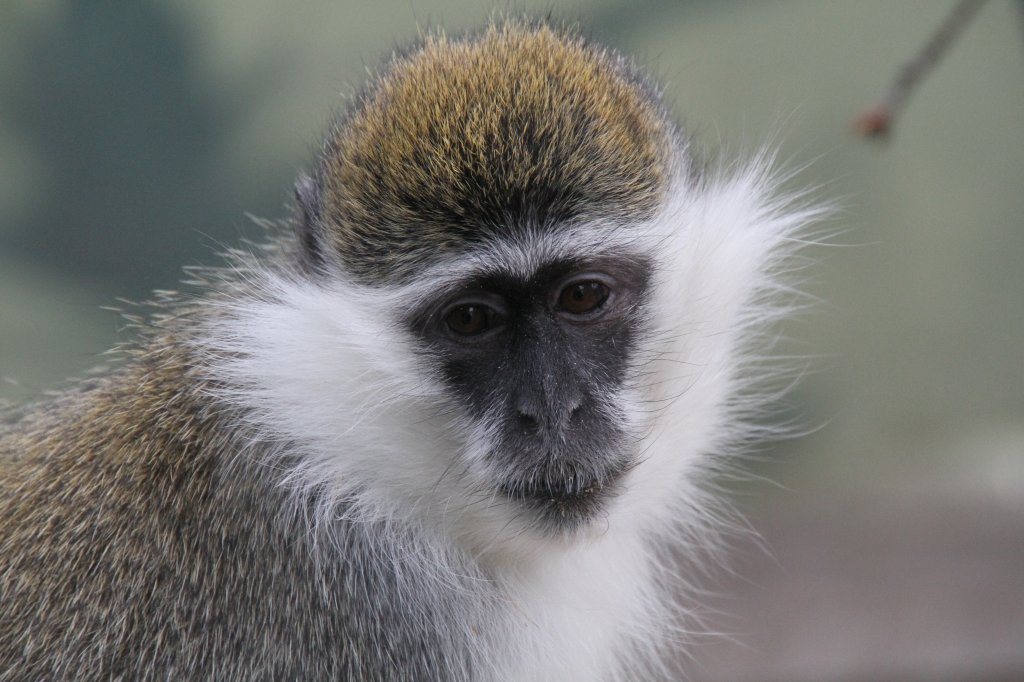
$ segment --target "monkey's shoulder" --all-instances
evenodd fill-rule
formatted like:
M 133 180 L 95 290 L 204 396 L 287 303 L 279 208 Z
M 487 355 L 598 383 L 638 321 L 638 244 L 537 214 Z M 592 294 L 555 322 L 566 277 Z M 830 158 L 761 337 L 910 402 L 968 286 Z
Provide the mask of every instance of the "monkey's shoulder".
M 390 535 L 341 521 L 330 533 L 314 538 L 299 497 L 282 485 L 277 468 L 245 448 L 245 440 L 210 395 L 185 345 L 164 340 L 132 352 L 124 365 L 94 385 L 37 407 L 0 435 L 0 679 L 168 679 L 389 679 L 387 670 L 421 675 L 393 679 L 438 679 L 449 664 L 442 641 L 448 634 L 441 623 L 445 605 L 422 605 L 436 615 L 414 623 L 395 606 L 409 603 L 409 586 L 400 586 L 393 567 L 370 563 L 366 558 L 389 553 L 379 544 Z

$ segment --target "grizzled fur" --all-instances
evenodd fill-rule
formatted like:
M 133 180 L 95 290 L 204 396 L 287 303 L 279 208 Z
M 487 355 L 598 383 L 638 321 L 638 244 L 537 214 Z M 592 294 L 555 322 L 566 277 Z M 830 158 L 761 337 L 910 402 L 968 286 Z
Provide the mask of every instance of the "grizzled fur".
M 563 29 L 512 22 L 491 27 L 471 41 L 430 36 L 420 49 L 398 57 L 355 103 L 328 136 L 315 178 L 320 193 L 307 195 L 325 244 L 342 258 L 346 271 L 371 282 L 399 280 L 471 242 L 486 240 L 493 232 L 526 225 L 550 229 L 588 220 L 638 221 L 651 216 L 662 200 L 669 181 L 673 130 L 651 88 L 626 60 Z
M 470 660 L 445 660 L 449 653 L 466 651 L 465 643 L 442 641 L 452 635 L 435 624 L 471 616 L 459 608 L 456 591 L 437 594 L 428 613 L 411 614 L 403 606 L 435 587 L 418 583 L 417 571 L 347 560 L 315 560 L 317 543 L 330 545 L 339 557 L 373 556 L 388 533 L 381 527 L 342 524 L 320 539 L 310 535 L 305 517 L 268 469 L 240 460 L 241 438 L 221 406 L 212 405 L 183 329 L 152 334 L 121 371 L 35 415 L 4 434 L 0 450 L 0 680 L 378 680 L 428 680 L 466 670 Z M 184 309 L 174 326 L 190 326 L 196 311 Z M 466 565 L 465 578 L 470 589 L 474 570 Z

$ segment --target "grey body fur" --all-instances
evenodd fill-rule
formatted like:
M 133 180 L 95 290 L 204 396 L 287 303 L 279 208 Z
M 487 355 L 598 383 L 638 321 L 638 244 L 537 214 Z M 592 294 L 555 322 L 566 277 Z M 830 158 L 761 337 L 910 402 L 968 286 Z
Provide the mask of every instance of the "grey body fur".
M 389 544 L 403 539 L 380 527 L 339 522 L 318 537 L 310 532 L 305 513 L 267 468 L 238 460 L 243 447 L 231 420 L 210 399 L 202 380 L 189 370 L 199 360 L 181 354 L 190 344 L 176 332 L 158 331 L 133 356 L 128 366 L 95 386 L 64 398 L 60 410 L 50 409 L 5 434 L 0 452 L 4 475 L 0 483 L 0 680 L 101 679 L 277 680 L 292 679 L 426 680 L 462 677 L 469 665 L 464 644 L 443 640 L 454 631 L 438 624 L 469 616 L 459 605 L 458 589 L 439 591 L 402 563 Z M 329 544 L 330 560 L 319 558 Z

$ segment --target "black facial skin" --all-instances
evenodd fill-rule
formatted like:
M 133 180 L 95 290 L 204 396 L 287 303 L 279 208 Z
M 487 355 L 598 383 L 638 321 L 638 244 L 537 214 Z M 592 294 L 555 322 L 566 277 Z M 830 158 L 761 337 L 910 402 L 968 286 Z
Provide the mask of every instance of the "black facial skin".
M 496 476 L 494 486 L 510 499 L 533 511 L 545 527 L 560 531 L 572 530 L 598 513 L 635 457 L 617 407 L 607 399 L 621 387 L 642 318 L 650 264 L 638 256 L 610 256 L 581 261 L 559 261 L 548 264 L 527 279 L 497 272 L 474 277 L 414 320 L 413 327 L 440 359 L 442 373 L 452 392 L 472 417 L 497 426 L 497 437 L 486 457 Z

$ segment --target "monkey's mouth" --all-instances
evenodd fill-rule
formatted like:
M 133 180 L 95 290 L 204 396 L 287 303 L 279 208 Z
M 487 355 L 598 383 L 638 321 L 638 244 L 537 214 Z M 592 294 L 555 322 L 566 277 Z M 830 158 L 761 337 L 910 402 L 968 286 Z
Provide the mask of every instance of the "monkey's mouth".
M 550 480 L 546 479 L 502 484 L 501 489 L 509 498 L 519 500 L 529 500 L 543 502 L 566 502 L 579 499 L 583 499 L 600 493 L 605 487 L 605 482 L 597 478 L 587 478 L 579 476 L 573 476 L 568 478 Z
M 620 480 L 628 467 L 617 466 L 597 472 L 579 472 L 558 476 L 551 474 L 504 482 L 498 486 L 508 499 L 528 506 L 538 511 L 545 519 L 559 523 L 582 520 L 598 511 L 605 500 L 616 492 Z

